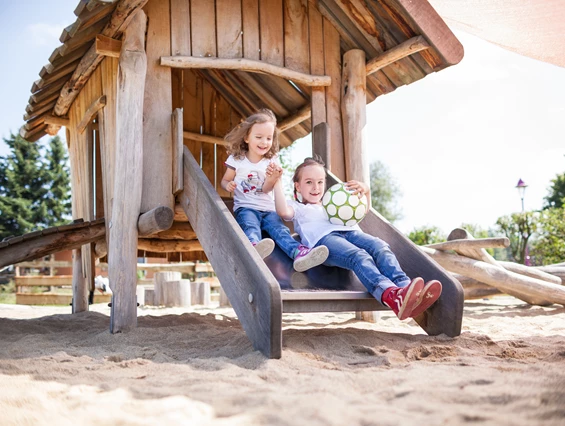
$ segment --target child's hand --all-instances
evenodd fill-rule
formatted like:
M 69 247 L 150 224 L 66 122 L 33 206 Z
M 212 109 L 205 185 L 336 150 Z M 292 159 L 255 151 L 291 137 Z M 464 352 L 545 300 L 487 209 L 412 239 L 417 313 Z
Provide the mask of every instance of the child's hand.
M 351 180 L 345 183 L 345 185 L 346 189 L 350 191 L 355 195 L 360 195 L 358 196 L 367 195 L 369 192 L 369 188 L 365 183 L 354 180 Z
M 236 182 L 234 181 L 229 181 L 231 182 L 227 183 L 226 188 L 225 186 L 226 191 L 230 192 L 234 192 L 237 186 Z
M 272 162 L 267 166 L 266 173 L 267 177 L 275 179 L 277 179 L 282 176 L 283 171 L 282 167 Z

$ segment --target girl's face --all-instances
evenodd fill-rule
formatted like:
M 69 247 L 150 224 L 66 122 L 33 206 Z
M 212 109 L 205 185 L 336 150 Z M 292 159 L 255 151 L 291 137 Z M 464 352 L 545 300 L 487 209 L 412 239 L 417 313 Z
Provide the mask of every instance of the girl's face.
M 258 123 L 253 125 L 244 141 L 248 144 L 248 151 L 246 155 L 251 162 L 256 163 L 260 161 L 264 156 L 271 149 L 273 141 L 273 137 L 275 129 L 275 124 L 272 122 L 266 122 L 264 123 Z
M 303 204 L 320 204 L 325 190 L 325 171 L 323 167 L 319 165 L 310 165 L 305 167 L 300 172 L 298 181 L 294 183 L 296 191 L 301 194 Z

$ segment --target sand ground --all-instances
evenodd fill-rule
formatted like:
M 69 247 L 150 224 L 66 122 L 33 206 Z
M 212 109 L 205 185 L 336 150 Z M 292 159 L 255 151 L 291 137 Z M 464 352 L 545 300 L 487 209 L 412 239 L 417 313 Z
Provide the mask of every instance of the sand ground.
M 253 348 L 230 308 L 139 308 L 138 328 L 126 334 L 109 334 L 109 308 L 105 305 L 92 305 L 89 312 L 71 315 L 69 307 L 36 307 L 0 304 L 0 425 L 388 425 L 565 425 L 565 307 L 534 307 L 506 295 L 485 300 L 466 302 L 461 337 L 428 336 L 411 320 L 400 323 L 392 313 L 384 312 L 376 324 L 356 321 L 353 314 L 284 314 L 283 353 L 281 360 L 268 360 Z

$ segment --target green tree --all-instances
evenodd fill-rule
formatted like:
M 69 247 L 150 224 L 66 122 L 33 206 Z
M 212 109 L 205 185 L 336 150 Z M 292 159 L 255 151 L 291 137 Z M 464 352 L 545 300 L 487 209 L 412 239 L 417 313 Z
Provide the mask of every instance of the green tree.
M 401 193 L 398 185 L 390 173 L 387 167 L 380 161 L 376 161 L 370 164 L 370 177 L 371 199 L 372 207 L 385 217 L 392 223 L 402 218 L 402 214 L 397 204 L 397 200 Z
M 46 181 L 48 193 L 44 200 L 44 218 L 47 218 L 46 223 L 50 226 L 57 226 L 66 222 L 70 219 L 71 205 L 70 180 L 70 175 L 68 165 L 68 159 L 64 145 L 57 135 L 49 141 L 49 149 L 46 155 Z
M 560 208 L 564 207 L 565 203 L 565 173 L 557 175 L 552 181 L 548 196 L 544 198 L 545 202 L 543 208 L 543 209 Z
M 50 143 L 50 148 L 46 159 L 43 154 L 44 148 L 41 144 L 28 142 L 18 135 L 11 134 L 10 138 L 4 140 L 10 149 L 10 153 L 6 156 L 0 156 L 0 238 L 15 235 L 20 235 L 30 231 L 58 224 L 70 213 L 69 192 L 69 176 L 66 165 L 66 159 L 62 145 L 59 140 Z
M 507 216 L 500 217 L 496 223 L 497 229 L 511 241 L 508 250 L 510 260 L 523 264 L 525 263 L 526 253 L 528 246 L 528 242 L 537 229 L 539 213 L 530 211 L 530 212 L 517 213 Z
M 552 208 L 541 211 L 538 226 L 538 237 L 532 244 L 530 253 L 536 265 L 545 265 L 565 262 L 565 208 Z
M 417 245 L 422 246 L 446 241 L 446 237 L 443 233 L 438 227 L 434 226 L 421 226 L 423 227 L 416 228 L 408 234 L 408 238 Z

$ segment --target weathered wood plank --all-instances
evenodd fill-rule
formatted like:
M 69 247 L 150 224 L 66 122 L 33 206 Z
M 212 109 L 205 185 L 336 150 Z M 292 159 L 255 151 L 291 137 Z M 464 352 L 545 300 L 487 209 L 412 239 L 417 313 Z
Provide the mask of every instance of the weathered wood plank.
M 171 0 L 171 51 L 172 55 L 191 55 L 191 27 L 190 4 L 190 0 Z
M 310 72 L 308 17 L 308 0 L 285 0 L 283 5 L 284 11 L 284 67 L 305 73 Z
M 284 67 L 284 40 L 283 17 L 283 0 L 261 0 L 259 9 L 260 31 L 261 60 L 273 65 L 280 67 Z
M 216 92 L 209 82 L 205 81 L 203 83 L 203 98 L 201 120 L 201 128 L 204 134 L 209 134 L 213 133 L 215 117 L 215 102 Z M 215 170 L 216 162 L 215 154 L 216 150 L 216 144 L 210 144 L 206 143 L 201 145 L 201 168 L 209 180 L 216 189 L 220 184 L 215 180 L 216 176 Z
M 242 6 L 240 1 L 226 0 L 216 0 L 216 25 L 219 30 L 217 33 L 217 53 L 219 58 L 241 58 L 243 55 L 242 12 Z
M 260 42 L 259 9 L 258 0 L 242 0 L 242 15 L 243 37 L 243 57 L 254 60 L 260 60 Z
M 201 134 L 200 125 L 200 119 L 202 104 L 202 77 L 198 76 L 191 70 L 183 70 L 183 127 L 184 131 L 188 131 L 195 134 Z M 184 145 L 187 146 L 196 158 L 200 159 L 201 142 L 189 139 L 184 139 Z
M 282 307 L 280 289 L 278 283 L 251 245 L 227 208 L 208 181 L 189 151 L 185 148 L 184 157 L 184 189 L 180 197 L 181 204 L 200 239 L 202 245 L 245 331 L 255 347 L 268 357 L 280 359 L 282 348 Z M 217 244 L 216 232 L 211 233 L 212 228 L 222 235 L 222 244 Z
M 315 0 L 308 0 L 308 12 L 310 43 L 310 73 L 316 75 L 325 74 L 324 58 L 323 21 Z M 311 93 L 311 102 L 312 110 L 311 114 L 312 120 L 312 128 L 323 122 L 326 122 L 326 89 L 321 87 L 313 87 Z
M 160 253 L 178 252 L 201 251 L 202 247 L 199 241 L 195 239 L 194 240 L 176 239 L 173 240 L 149 239 L 142 238 L 138 240 L 138 249 Z
M 92 103 L 85 112 L 83 117 L 77 127 L 77 131 L 80 133 L 84 133 L 88 125 L 91 123 L 95 116 L 106 104 L 106 96 L 101 96 Z
M 183 141 L 183 112 L 182 108 L 175 108 L 172 115 L 172 137 L 173 141 L 172 182 L 173 194 L 178 194 L 182 189 L 183 179 L 182 166 L 183 168 L 182 156 L 184 144 Z
M 191 18 L 192 40 L 192 56 L 197 57 L 217 57 L 216 37 L 215 8 L 214 2 L 207 0 L 191 0 Z

